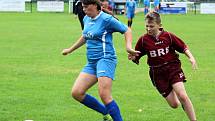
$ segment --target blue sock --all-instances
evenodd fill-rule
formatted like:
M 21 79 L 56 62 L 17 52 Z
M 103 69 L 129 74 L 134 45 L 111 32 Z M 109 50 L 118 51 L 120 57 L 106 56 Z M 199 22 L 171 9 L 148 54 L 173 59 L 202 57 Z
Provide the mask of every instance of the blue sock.
M 107 113 L 107 111 L 104 105 L 101 103 L 95 98 L 94 97 L 87 94 L 84 99 L 81 103 L 90 108 L 104 115 L 108 114 Z
M 114 121 L 123 121 L 121 116 L 119 108 L 115 101 L 113 99 L 113 101 L 106 105 L 107 112 L 109 113 Z

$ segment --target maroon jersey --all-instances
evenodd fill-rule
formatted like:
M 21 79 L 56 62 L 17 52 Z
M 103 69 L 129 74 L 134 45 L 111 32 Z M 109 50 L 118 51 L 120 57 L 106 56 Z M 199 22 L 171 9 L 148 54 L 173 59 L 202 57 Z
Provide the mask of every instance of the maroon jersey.
M 156 38 L 153 36 L 146 34 L 140 37 L 136 45 L 135 50 L 140 51 L 141 53 L 139 56 L 138 55 L 134 61 L 134 62 L 138 64 L 139 62 L 139 60 L 142 56 L 147 55 L 148 57 L 148 65 L 152 67 L 157 67 L 161 66 L 170 62 L 179 61 L 180 61 L 176 52 L 177 51 L 181 53 L 184 53 L 187 48 L 187 47 L 183 41 L 179 38 L 173 34 L 163 30 L 162 28 L 161 31 L 160 35 Z

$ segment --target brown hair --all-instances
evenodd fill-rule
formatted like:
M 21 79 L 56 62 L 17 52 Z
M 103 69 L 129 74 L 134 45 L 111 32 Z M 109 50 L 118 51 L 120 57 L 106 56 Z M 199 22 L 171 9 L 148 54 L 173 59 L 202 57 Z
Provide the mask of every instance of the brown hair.
M 151 20 L 156 22 L 157 24 L 161 24 L 161 18 L 158 12 L 154 11 L 150 11 L 152 12 L 147 13 L 145 17 L 145 20 L 150 20 L 151 22 Z
M 85 5 L 91 5 L 89 4 L 97 5 L 97 10 L 101 10 L 101 5 L 99 0 L 83 0 L 83 2 L 81 2 Z

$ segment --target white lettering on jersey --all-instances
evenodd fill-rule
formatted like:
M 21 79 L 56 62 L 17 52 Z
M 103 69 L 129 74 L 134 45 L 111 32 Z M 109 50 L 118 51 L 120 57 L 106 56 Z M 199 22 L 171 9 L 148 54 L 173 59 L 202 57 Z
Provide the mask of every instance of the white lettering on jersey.
M 93 38 L 93 35 L 90 30 L 86 35 L 85 37 L 88 38 Z
M 165 48 L 166 52 L 166 54 L 169 53 L 169 46 Z
M 157 57 L 168 54 L 169 52 L 169 46 L 165 48 L 161 48 L 156 50 L 149 51 L 150 55 L 150 57 Z
M 100 70 L 102 71 L 98 71 L 98 73 L 105 73 L 107 71 L 104 70 Z
M 88 24 L 90 25 L 94 25 L 96 23 L 94 22 L 89 22 Z
M 179 73 L 179 77 L 182 78 L 184 77 L 184 75 L 181 71 L 181 73 Z
M 156 57 L 157 55 L 156 56 L 156 51 L 154 50 L 152 51 L 150 51 L 150 56 L 152 57 Z
M 155 45 L 162 44 L 164 42 L 162 41 L 157 41 L 159 42 L 155 42 Z
M 164 49 L 162 48 L 157 50 L 158 54 L 158 56 L 165 55 Z

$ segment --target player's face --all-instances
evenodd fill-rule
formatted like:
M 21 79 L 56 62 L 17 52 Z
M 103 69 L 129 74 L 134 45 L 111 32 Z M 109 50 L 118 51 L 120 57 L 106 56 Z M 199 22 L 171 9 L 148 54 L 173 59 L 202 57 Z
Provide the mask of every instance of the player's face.
M 96 17 L 97 13 L 98 15 L 97 5 L 92 4 L 86 5 L 82 4 L 83 8 L 83 10 L 86 14 L 88 16 L 93 18 Z
M 161 25 L 156 23 L 155 21 L 151 20 L 147 20 L 145 21 L 147 34 L 154 36 L 155 36 L 159 33 L 159 29 L 161 26 Z

